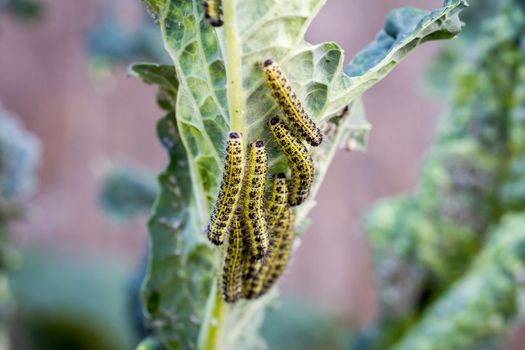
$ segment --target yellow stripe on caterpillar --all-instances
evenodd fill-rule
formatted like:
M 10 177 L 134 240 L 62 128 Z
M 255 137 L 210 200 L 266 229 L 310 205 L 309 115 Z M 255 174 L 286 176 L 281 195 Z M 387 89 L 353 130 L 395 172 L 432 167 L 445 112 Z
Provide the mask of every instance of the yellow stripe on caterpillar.
M 273 181 L 272 190 L 268 202 L 266 210 L 267 214 L 268 232 L 273 232 L 274 228 L 278 221 L 281 216 L 282 212 L 287 208 L 288 204 L 288 192 L 287 181 L 286 177 L 284 173 L 280 173 L 274 176 Z
M 261 296 L 270 290 L 270 289 L 284 272 L 288 264 L 295 236 L 295 216 L 291 208 L 288 208 L 283 214 L 278 228 L 275 235 L 272 239 L 274 240 L 271 250 L 271 254 L 268 258 L 267 271 L 263 271 L 264 277 L 264 281 L 260 293 Z
M 213 27 L 219 27 L 223 25 L 222 14 L 222 0 L 208 0 L 203 2 L 203 5 L 205 17 L 210 23 Z
M 264 71 L 265 79 L 272 93 L 282 110 L 284 114 L 289 120 L 296 131 L 312 146 L 317 146 L 321 144 L 323 139 L 322 132 L 308 114 L 299 98 L 297 96 L 288 79 L 284 74 L 279 66 L 273 60 L 266 60 L 264 63 Z
M 210 222 L 207 229 L 208 239 L 217 246 L 223 244 L 225 236 L 233 218 L 235 209 L 241 196 L 242 182 L 244 175 L 245 153 L 241 134 L 236 132 L 230 132 L 228 136 L 225 158 L 223 176 L 218 196 Z
M 242 290 L 243 265 L 244 261 L 243 258 L 244 242 L 243 231 L 239 215 L 236 215 L 233 220 L 229 234 L 225 252 L 224 255 L 222 269 L 222 296 L 225 301 L 229 303 L 235 303 L 240 298 Z
M 268 162 L 266 148 L 262 140 L 258 140 L 250 144 L 248 163 L 246 172 L 243 209 L 249 245 L 253 259 L 258 260 L 267 254 L 269 244 L 268 239 L 268 231 L 264 207 L 264 193 L 267 174 Z
M 296 206 L 301 204 L 308 198 L 314 175 L 314 169 L 312 161 L 304 145 L 295 139 L 293 135 L 283 122 L 279 118 L 275 117 L 268 122 L 270 130 L 276 141 L 287 157 L 289 166 L 292 170 L 292 174 L 289 189 L 289 199 L 288 201 L 291 206 Z

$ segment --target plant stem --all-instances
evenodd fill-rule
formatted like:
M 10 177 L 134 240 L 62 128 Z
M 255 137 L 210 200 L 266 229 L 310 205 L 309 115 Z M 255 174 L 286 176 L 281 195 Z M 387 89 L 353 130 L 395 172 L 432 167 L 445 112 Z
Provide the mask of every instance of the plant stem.
M 220 342 L 223 324 L 229 309 L 222 299 L 217 289 L 217 281 L 215 280 L 211 289 L 207 303 L 206 314 L 203 320 L 198 341 L 198 350 L 220 350 Z
M 245 122 L 245 100 L 242 87 L 242 60 L 241 58 L 242 52 L 238 35 L 235 17 L 235 6 L 236 0 L 223 0 L 224 24 L 224 32 L 225 40 L 224 45 L 227 80 L 227 89 L 230 119 L 230 126 L 232 131 L 240 132 L 246 137 L 245 133 L 246 129 Z
M 227 91 L 231 130 L 242 133 L 243 137 L 246 137 L 245 114 L 245 98 L 242 87 L 242 69 L 241 48 L 235 18 L 235 8 L 236 0 L 223 0 L 224 27 L 224 41 L 223 50 L 227 76 Z M 211 288 L 207 304 L 206 313 L 201 328 L 198 341 L 198 350 L 219 350 L 221 342 L 223 324 L 229 309 L 228 305 L 223 301 L 217 288 L 218 280 L 215 280 Z

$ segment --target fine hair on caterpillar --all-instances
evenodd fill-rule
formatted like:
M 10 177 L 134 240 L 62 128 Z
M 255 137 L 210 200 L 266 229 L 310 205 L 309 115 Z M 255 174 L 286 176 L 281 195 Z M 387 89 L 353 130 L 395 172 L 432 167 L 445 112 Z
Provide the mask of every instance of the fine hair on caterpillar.
M 228 231 L 236 209 L 241 197 L 243 183 L 245 162 L 245 153 L 242 135 L 237 132 L 230 132 L 228 136 L 225 154 L 224 167 L 222 179 L 219 192 L 207 230 L 208 239 L 214 244 L 219 245 L 223 244 L 225 236 Z
M 264 76 L 268 86 L 271 90 L 272 94 L 283 113 L 300 136 L 313 146 L 319 146 L 322 142 L 323 138 L 323 134 L 316 124 L 311 118 L 296 93 L 288 79 L 277 64 L 272 60 L 269 59 L 264 62 Z

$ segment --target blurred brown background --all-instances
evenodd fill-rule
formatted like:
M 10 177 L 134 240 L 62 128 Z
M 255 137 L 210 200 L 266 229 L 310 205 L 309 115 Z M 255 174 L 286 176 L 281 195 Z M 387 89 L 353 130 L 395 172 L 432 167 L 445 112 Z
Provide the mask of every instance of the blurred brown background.
M 138 220 L 131 226 L 120 226 L 110 223 L 102 214 L 97 198 L 101 177 L 113 161 L 131 159 L 159 171 L 165 163 L 165 154 L 156 140 L 154 125 L 161 113 L 155 105 L 155 89 L 127 76 L 125 66 L 116 69 L 112 78 L 101 82 L 90 78 L 84 37 L 93 23 L 102 1 L 47 0 L 44 20 L 29 26 L 24 26 L 2 17 L 0 24 L 0 99 L 7 108 L 20 116 L 29 130 L 35 132 L 42 140 L 44 155 L 40 170 L 40 189 L 33 199 L 28 220 L 16 226 L 14 238 L 21 244 L 73 252 L 78 255 L 91 254 L 108 255 L 126 259 L 131 272 L 142 254 L 146 240 L 145 218 Z M 318 198 L 318 205 L 311 214 L 313 223 L 293 261 L 284 284 L 284 292 L 304 295 L 313 298 L 359 326 L 366 325 L 373 317 L 376 309 L 375 294 L 367 244 L 360 225 L 361 218 L 368 205 L 380 198 L 412 189 L 416 181 L 420 164 L 431 142 L 433 130 L 441 109 L 440 103 L 424 93 L 422 74 L 429 60 L 439 47 L 434 43 L 419 48 L 390 75 L 365 95 L 367 114 L 373 125 L 368 152 L 364 154 L 340 152 L 330 170 Z M 370 41 L 382 26 L 389 10 L 406 4 L 430 9 L 441 5 L 441 1 L 395 0 L 329 0 L 308 32 L 308 39 L 315 43 L 328 40 L 336 41 L 343 46 L 349 58 Z M 141 14 L 140 1 L 121 0 L 126 10 L 121 15 L 132 20 Z M 516 340 L 514 349 L 523 349 Z

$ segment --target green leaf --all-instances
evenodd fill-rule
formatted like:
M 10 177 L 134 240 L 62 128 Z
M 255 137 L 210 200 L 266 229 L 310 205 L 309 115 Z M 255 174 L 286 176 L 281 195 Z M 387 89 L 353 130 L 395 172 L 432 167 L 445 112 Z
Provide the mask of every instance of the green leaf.
M 521 213 L 504 217 L 499 225 L 490 233 L 492 237 L 465 277 L 452 286 L 444 296 L 424 314 L 420 322 L 412 327 L 410 331 L 393 349 L 398 350 L 433 350 L 443 349 L 452 350 L 479 349 L 487 342 L 505 335 L 509 326 L 524 314 L 520 302 L 525 295 L 525 287 L 522 276 L 525 268 L 525 217 Z
M 313 190 L 315 194 L 337 149 L 351 141 L 354 149 L 364 149 L 369 129 L 359 97 L 364 91 L 382 78 L 413 48 L 428 38 L 440 36 L 458 23 L 457 12 L 465 6 L 464 0 L 447 1 L 444 7 L 427 16 L 423 16 L 419 25 L 403 31 L 405 36 L 392 45 L 386 56 L 361 76 L 351 77 L 344 72 L 344 54 L 336 43 L 310 44 L 304 41 L 304 34 L 310 23 L 323 4 L 324 0 L 223 0 L 224 27 L 215 29 L 205 21 L 200 0 L 147 0 L 146 5 L 159 24 L 166 49 L 173 61 L 173 69 L 150 65 L 132 68 L 133 74 L 161 87 L 160 105 L 170 113 L 158 124 L 159 137 L 170 154 L 170 165 L 160 178 L 161 190 L 150 225 L 152 247 L 148 274 L 145 285 L 145 298 L 151 323 L 159 334 L 163 343 L 170 349 L 194 348 L 197 332 L 202 323 L 201 340 L 206 338 L 206 332 L 220 332 L 221 322 L 236 329 L 238 336 L 223 339 L 231 348 L 256 349 L 262 346 L 256 338 L 257 322 L 243 322 L 247 314 L 258 320 L 271 295 L 252 303 L 242 302 L 231 308 L 224 309 L 230 316 L 223 320 L 219 317 L 223 309 L 212 295 L 206 298 L 219 264 L 220 249 L 213 248 L 206 242 L 204 232 L 218 188 L 223 159 L 224 140 L 229 130 L 241 132 L 247 143 L 260 138 L 270 147 L 270 174 L 287 170 L 287 165 L 266 129 L 266 121 L 280 111 L 263 79 L 262 62 L 271 57 L 281 65 L 312 116 L 325 131 L 325 140 L 321 146 L 311 150 L 318 174 Z M 299 209 L 298 226 L 304 228 L 308 211 L 315 203 L 313 198 Z M 403 24 L 407 15 L 389 21 Z M 344 111 L 351 104 L 350 113 Z M 220 324 L 210 326 L 211 321 Z
M 22 332 L 20 336 L 28 346 L 44 349 L 65 349 L 129 350 L 137 340 L 130 318 L 130 307 L 126 286 L 129 282 L 129 265 L 115 257 L 99 255 L 90 257 L 60 253 L 55 249 L 33 250 L 23 250 L 18 253 L 18 264 L 9 274 L 9 289 L 16 304 L 16 318 Z M 11 304 L 6 305 L 2 299 L 2 309 L 6 316 L 12 314 L 6 312 L 15 306 Z M 7 285 L 3 284 L 1 298 Z M 7 345 L 1 349 L 8 349 L 12 347 Z
M 377 70 L 392 67 L 411 50 L 425 41 L 450 38 L 458 34 L 461 29 L 461 23 L 459 19 L 457 10 L 466 6 L 466 1 L 448 1 L 446 7 L 430 12 L 411 7 L 406 7 L 394 10 L 389 13 L 383 30 L 376 36 L 375 40 L 359 53 L 355 57 L 345 70 L 350 77 L 362 76 Z M 457 7 L 455 11 L 450 12 L 449 6 Z
M 103 177 L 99 196 L 101 204 L 107 214 L 118 222 L 124 222 L 140 214 L 149 213 L 157 195 L 157 188 L 154 180 L 154 176 L 140 167 L 122 164 L 113 168 Z
M 149 315 L 166 346 L 176 349 L 181 348 L 194 348 L 204 313 L 205 303 L 215 271 L 215 262 L 211 251 L 202 232 L 201 222 L 197 212 L 192 183 L 188 169 L 189 165 L 186 151 L 178 138 L 174 113 L 170 113 L 158 122 L 159 137 L 170 154 L 170 162 L 168 168 L 158 177 L 161 188 L 149 225 L 151 240 L 150 260 L 143 298 Z
M 164 65 L 148 63 L 137 63 L 130 67 L 128 75 L 141 78 L 146 84 L 153 84 L 159 86 L 158 100 L 159 106 L 166 111 L 170 111 L 174 110 L 174 106 L 176 99 L 179 84 L 176 75 L 175 68 L 171 65 Z
M 217 175 L 222 167 L 221 153 L 225 136 L 228 130 L 238 127 L 248 140 L 260 138 L 273 145 L 265 126 L 266 120 L 279 111 L 262 77 L 261 63 L 270 57 L 280 63 L 305 103 L 311 115 L 329 130 L 324 146 L 313 150 L 314 158 L 318 158 L 320 173 L 325 170 L 331 159 L 324 156 L 333 148 L 338 130 L 328 120 L 354 101 L 360 94 L 383 77 L 412 49 L 426 40 L 456 34 L 460 25 L 457 12 L 465 6 L 464 1 L 450 1 L 441 9 L 428 13 L 411 9 L 405 9 L 390 15 L 386 26 L 395 39 L 382 54 L 383 58 L 377 62 L 377 56 L 361 55 L 355 59 L 369 68 L 367 72 L 351 78 L 343 72 L 343 52 L 336 43 L 325 43 L 313 46 L 303 41 L 303 35 L 316 12 L 324 2 L 320 0 L 296 1 L 265 0 L 241 3 L 236 8 L 225 1 L 225 17 L 227 7 L 234 7 L 231 12 L 235 16 L 234 29 L 228 32 L 228 20 L 224 29 L 214 30 L 202 18 L 200 2 L 178 1 L 150 1 L 150 6 L 156 9 L 166 47 L 174 62 L 181 85 L 176 106 L 181 137 L 191 159 L 192 173 L 200 175 L 195 187 L 198 198 L 207 198 L 210 205 L 217 188 Z M 240 62 L 241 66 L 238 76 L 242 78 L 242 89 L 239 96 L 230 100 L 239 100 L 233 113 L 228 113 L 226 70 L 228 61 Z M 271 172 L 282 171 L 286 166 L 284 158 L 273 148 Z M 202 205 L 201 212 L 202 220 L 206 221 L 210 207 Z M 238 67 L 230 66 L 232 75 Z M 359 143 L 358 148 L 365 147 Z
M 205 237 L 197 233 L 202 231 L 198 217 L 190 174 L 187 153 L 181 142 L 173 108 L 179 85 L 173 67 L 153 64 L 139 64 L 131 67 L 130 73 L 141 78 L 148 84 L 156 84 L 160 87 L 161 105 L 164 109 L 171 110 L 166 116 L 159 121 L 157 127 L 158 137 L 169 155 L 169 164 L 166 170 L 159 176 L 160 192 L 148 225 L 150 232 L 150 258 L 148 266 L 148 276 L 144 286 L 143 301 L 151 322 L 155 322 L 157 334 L 167 346 L 177 349 L 195 348 L 205 304 L 213 276 L 214 268 L 213 256 L 205 241 Z

